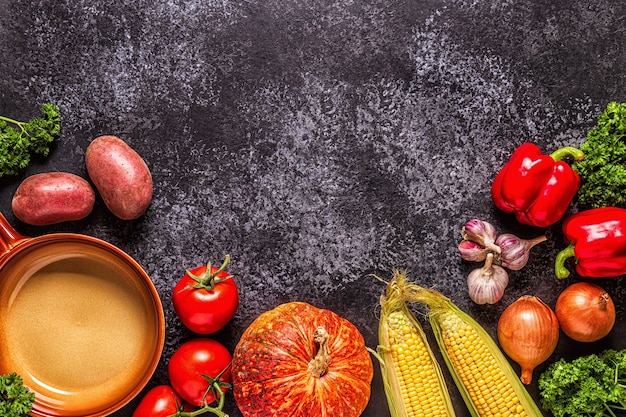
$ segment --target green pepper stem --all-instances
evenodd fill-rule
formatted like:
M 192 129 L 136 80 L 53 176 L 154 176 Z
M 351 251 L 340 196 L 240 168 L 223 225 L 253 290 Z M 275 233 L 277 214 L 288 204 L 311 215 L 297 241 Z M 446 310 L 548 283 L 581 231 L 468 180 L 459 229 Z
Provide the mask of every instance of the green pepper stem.
M 550 156 L 556 161 L 558 161 L 569 157 L 575 161 L 579 161 L 583 159 L 585 155 L 580 149 L 573 147 L 567 146 L 569 147 L 564 147 L 557 150 L 553 152 Z
M 562 279 L 566 278 L 570 275 L 570 271 L 565 267 L 565 261 L 571 257 L 575 257 L 574 249 L 575 245 L 571 244 L 570 245 L 558 253 L 555 260 L 555 274 L 558 279 Z

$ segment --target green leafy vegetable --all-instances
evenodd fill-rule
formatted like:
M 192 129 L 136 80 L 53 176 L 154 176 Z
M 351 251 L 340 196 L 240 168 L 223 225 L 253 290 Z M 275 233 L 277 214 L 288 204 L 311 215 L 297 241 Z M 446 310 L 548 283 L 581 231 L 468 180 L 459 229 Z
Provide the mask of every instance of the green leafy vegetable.
M 616 417 L 615 410 L 626 410 L 626 350 L 617 351 L 609 349 L 597 354 L 593 354 L 577 358 L 569 362 L 562 359 L 550 365 L 541 375 L 538 382 L 542 406 L 556 417 L 580 416 L 599 417 Z
M 578 193 L 578 201 L 583 207 L 626 206 L 626 103 L 610 102 L 598 119 L 597 124 L 587 135 L 586 141 L 581 144 L 580 149 L 585 155 L 584 159 L 573 163 L 572 168 L 581 176 L 581 183 Z
M 36 117 L 27 122 L 18 121 L 4 116 L 0 116 L 0 177 L 4 175 L 16 175 L 29 165 L 31 153 L 40 154 L 44 156 L 48 156 L 50 144 L 58 137 L 60 130 L 60 117 L 58 105 L 44 102 L 41 107 L 45 117 L 41 118 Z
M 0 416 L 7 417 L 24 417 L 31 411 L 36 395 L 23 385 L 22 378 L 15 373 L 9 374 L 0 376 Z

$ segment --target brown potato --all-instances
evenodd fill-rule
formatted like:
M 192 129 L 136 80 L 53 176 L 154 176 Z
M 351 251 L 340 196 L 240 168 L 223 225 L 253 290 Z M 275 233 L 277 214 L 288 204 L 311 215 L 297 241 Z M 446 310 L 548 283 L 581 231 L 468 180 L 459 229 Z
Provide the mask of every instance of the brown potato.
M 47 225 L 67 221 L 80 220 L 90 214 L 93 208 L 95 200 L 95 193 L 90 184 L 84 179 L 77 175 L 65 172 L 47 172 L 33 175 L 25 179 L 18 187 L 12 199 L 12 209 L 16 217 L 26 223 L 33 225 Z
M 153 186 L 151 174 L 147 165 L 140 155 L 121 139 L 115 136 L 99 136 L 91 142 L 86 151 L 85 159 L 88 174 L 109 210 L 117 217 L 126 220 L 136 219 L 144 213 L 152 200 Z

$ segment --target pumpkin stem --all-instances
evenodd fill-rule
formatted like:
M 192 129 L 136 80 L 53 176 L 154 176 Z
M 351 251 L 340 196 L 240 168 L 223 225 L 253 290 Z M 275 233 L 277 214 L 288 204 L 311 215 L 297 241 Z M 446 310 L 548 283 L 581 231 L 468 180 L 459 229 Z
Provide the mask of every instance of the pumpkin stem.
M 319 326 L 314 333 L 314 341 L 320 345 L 316 355 L 309 363 L 308 368 L 308 372 L 315 377 L 318 378 L 324 375 L 327 371 L 331 359 L 328 346 L 329 335 L 323 326 Z

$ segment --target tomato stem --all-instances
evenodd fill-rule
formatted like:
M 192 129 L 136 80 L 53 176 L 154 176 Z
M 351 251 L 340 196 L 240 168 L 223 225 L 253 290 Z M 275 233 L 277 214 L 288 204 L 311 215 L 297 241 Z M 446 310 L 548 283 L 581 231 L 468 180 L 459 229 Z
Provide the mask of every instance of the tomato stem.
M 217 284 L 233 277 L 229 275 L 223 278 L 217 278 L 219 274 L 223 272 L 230 263 L 230 257 L 227 253 L 224 258 L 222 265 L 217 269 L 211 273 L 212 267 L 210 260 L 207 264 L 206 271 L 203 276 L 198 276 L 194 274 L 189 270 L 186 270 L 187 275 L 198 283 L 191 287 L 198 289 L 202 288 L 208 291 L 212 291 L 216 284 Z
M 168 417 L 193 417 L 205 414 L 205 413 L 209 412 L 218 417 L 229 417 L 229 415 L 222 410 L 225 403 L 225 394 L 222 388 L 230 388 L 231 384 L 220 381 L 222 376 L 231 365 L 231 363 L 214 378 L 207 375 L 202 376 L 209 381 L 209 385 L 204 395 L 204 403 L 203 407 L 193 411 L 180 411 L 176 414 Z M 206 401 L 206 399 L 212 392 L 218 402 L 215 407 L 210 406 Z
M 218 403 L 216 407 L 213 407 L 205 403 L 203 407 L 193 411 L 181 411 L 174 415 L 169 417 L 193 417 L 197 416 L 202 415 L 209 412 L 216 416 L 221 417 L 229 417 L 228 414 L 223 411 L 222 410 L 225 403 L 225 395 L 222 391 L 220 382 L 216 379 L 211 386 L 208 391 L 214 391 L 218 399 Z

